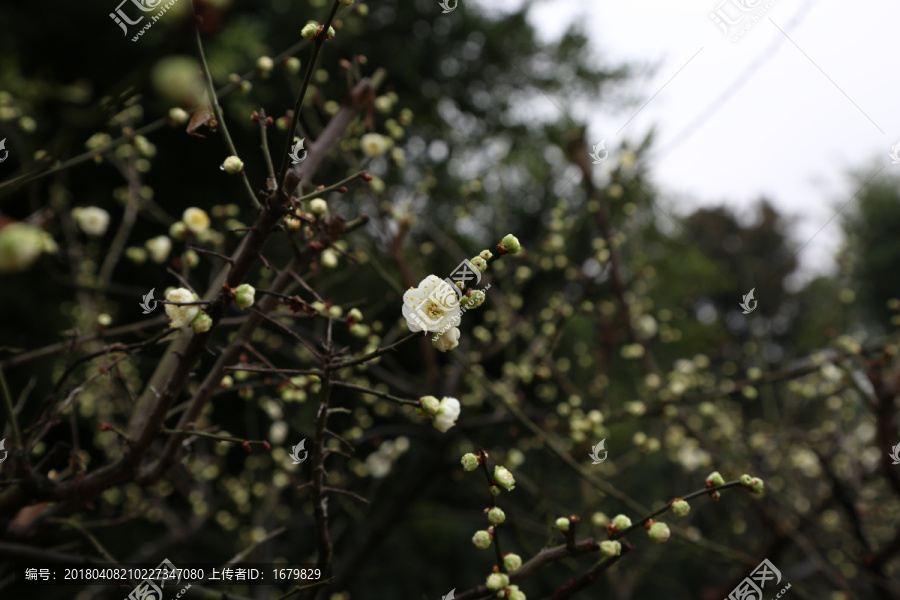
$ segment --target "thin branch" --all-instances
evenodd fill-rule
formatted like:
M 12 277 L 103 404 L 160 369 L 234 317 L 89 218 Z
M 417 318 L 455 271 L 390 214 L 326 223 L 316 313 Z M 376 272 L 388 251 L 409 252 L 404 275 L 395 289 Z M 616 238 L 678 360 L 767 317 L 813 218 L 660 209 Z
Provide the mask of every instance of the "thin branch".
M 199 26 L 195 25 L 195 35 L 199 56 L 203 70 L 206 79 L 208 99 L 216 116 L 218 122 L 218 126 L 221 130 L 225 141 L 232 155 L 239 157 L 239 154 L 233 142 L 224 119 L 223 113 L 218 101 L 209 67 L 206 59 L 200 34 Z M 241 174 L 242 179 L 249 197 L 254 207 L 258 209 L 262 208 L 250 183 L 243 168 Z M 194 17 L 197 18 L 196 11 L 192 1 L 192 7 L 194 10 Z
M 373 395 L 377 397 L 389 400 L 401 405 L 406 405 L 418 407 L 420 403 L 416 400 L 409 400 L 393 396 L 387 393 L 378 391 L 358 385 L 341 381 L 333 381 L 332 385 L 346 388 L 361 392 L 361 393 Z

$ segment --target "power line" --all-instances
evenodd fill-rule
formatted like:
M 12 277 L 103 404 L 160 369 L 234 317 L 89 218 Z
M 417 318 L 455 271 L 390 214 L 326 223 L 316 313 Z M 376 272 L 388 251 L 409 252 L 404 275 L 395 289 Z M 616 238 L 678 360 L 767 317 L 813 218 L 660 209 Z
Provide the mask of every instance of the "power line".
M 731 85 L 727 88 L 714 100 L 708 105 L 666 146 L 655 152 L 651 153 L 650 160 L 657 154 L 668 156 L 672 150 L 681 145 L 695 133 L 708 120 L 720 110 L 725 103 L 747 83 L 755 72 L 771 59 L 787 38 L 782 35 L 773 42 L 766 51 L 762 54 L 736 77 Z M 815 4 L 815 0 L 808 0 L 786 28 L 791 31 L 798 26 L 806 16 L 810 8 Z

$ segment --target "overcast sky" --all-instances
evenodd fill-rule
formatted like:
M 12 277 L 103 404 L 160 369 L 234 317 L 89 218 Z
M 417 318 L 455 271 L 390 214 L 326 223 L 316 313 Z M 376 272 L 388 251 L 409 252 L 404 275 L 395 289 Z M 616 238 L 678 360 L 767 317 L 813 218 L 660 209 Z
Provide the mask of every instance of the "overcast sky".
M 900 69 L 898 65 L 897 25 L 900 21 L 900 3 L 883 0 L 763 0 L 752 11 L 742 14 L 733 0 L 547 0 L 534 6 L 530 19 L 548 41 L 556 38 L 576 20 L 582 20 L 598 54 L 611 64 L 629 60 L 656 66 L 655 74 L 640 82 L 641 104 L 619 115 L 601 107 L 589 116 L 589 135 L 612 149 L 623 139 L 639 140 L 651 127 L 657 127 L 656 149 L 650 168 L 669 205 L 682 215 L 695 206 L 725 203 L 745 212 L 762 194 L 772 199 L 782 211 L 799 217 L 795 234 L 800 244 L 808 243 L 799 256 L 805 273 L 829 271 L 840 234 L 836 211 L 856 194 L 844 173 L 876 164 L 885 173 L 900 174 L 900 164 L 891 164 L 890 151 L 900 139 Z M 752 23 L 737 42 L 730 40 L 709 15 L 719 8 L 721 17 L 742 23 L 730 27 L 732 36 L 748 22 Z M 516 8 L 522 0 L 490 0 L 493 9 Z M 649 99 L 649 103 L 629 122 L 634 113 Z

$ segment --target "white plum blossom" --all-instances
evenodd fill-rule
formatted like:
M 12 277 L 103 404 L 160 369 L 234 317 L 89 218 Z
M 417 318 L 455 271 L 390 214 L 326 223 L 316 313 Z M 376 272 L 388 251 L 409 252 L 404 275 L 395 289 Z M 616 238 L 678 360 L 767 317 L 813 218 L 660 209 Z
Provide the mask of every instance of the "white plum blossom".
M 432 346 L 439 351 L 444 352 L 451 350 L 457 347 L 459 342 L 460 332 L 458 328 L 454 327 L 432 339 Z
M 210 219 L 207 213 L 202 209 L 195 207 L 189 207 L 183 212 L 182 220 L 187 228 L 196 235 L 204 232 L 209 228 L 210 223 Z
M 172 248 L 172 243 L 169 237 L 162 235 L 150 239 L 145 242 L 145 246 L 149 253 L 150 257 L 154 262 L 159 263 L 165 262 Z
M 369 133 L 362 136 L 360 140 L 360 146 L 364 154 L 369 157 L 376 157 L 382 155 L 389 149 L 392 144 L 390 139 L 380 134 L 374 133 Z
M 459 324 L 461 314 L 457 292 L 450 284 L 434 275 L 430 275 L 419 283 L 418 288 L 410 288 L 404 295 L 404 304 L 402 308 L 402 313 L 407 322 L 408 327 L 412 332 L 422 331 L 439 332 Z
M 165 304 L 165 310 L 171 321 L 171 326 L 179 329 L 188 327 L 199 313 L 200 309 L 198 305 L 180 306 L 169 304 Z M 166 302 L 184 303 L 197 301 L 198 299 L 193 293 L 184 288 L 177 288 L 169 291 L 166 295 Z
M 73 209 L 72 214 L 78 225 L 81 230 L 88 235 L 98 237 L 103 235 L 106 231 L 110 220 L 109 213 L 104 209 L 94 206 Z
M 440 402 L 439 408 L 433 422 L 434 426 L 441 432 L 445 432 L 455 425 L 461 410 L 460 403 L 456 398 L 448 397 L 444 397 Z

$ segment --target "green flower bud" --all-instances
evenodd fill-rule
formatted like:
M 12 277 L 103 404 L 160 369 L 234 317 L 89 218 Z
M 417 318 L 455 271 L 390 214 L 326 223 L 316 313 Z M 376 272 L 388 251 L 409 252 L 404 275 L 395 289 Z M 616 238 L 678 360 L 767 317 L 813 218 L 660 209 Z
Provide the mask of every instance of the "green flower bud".
M 493 573 L 486 579 L 486 587 L 491 590 L 498 591 L 508 586 L 509 584 L 509 579 L 507 575 L 502 573 Z
M 750 489 L 752 493 L 757 494 L 762 494 L 764 490 L 764 483 L 762 479 L 755 477 L 751 479 Z
M 314 21 L 310 21 L 301 29 L 301 36 L 305 39 L 310 40 L 314 38 L 317 34 L 319 25 Z
M 137 264 L 143 264 L 146 260 L 148 255 L 146 250 L 142 248 L 134 247 L 128 247 L 125 251 L 125 255 L 128 259 Z
M 649 537 L 655 542 L 662 543 L 668 540 L 670 536 L 670 531 L 667 524 L 660 522 L 655 522 L 648 530 Z
M 613 518 L 612 525 L 619 531 L 623 531 L 627 529 L 632 526 L 632 522 L 629 517 L 623 514 L 620 514 Z
M 326 200 L 319 198 L 315 199 L 311 200 L 309 206 L 312 213 L 317 216 L 322 216 L 328 213 L 328 206 Z
M 231 174 L 238 174 L 243 170 L 244 164 L 238 157 L 233 155 L 226 158 L 223 163 L 222 168 L 226 173 Z
M 478 458 L 475 454 L 471 453 L 466 453 L 461 460 L 464 470 L 469 472 L 476 470 L 479 466 L 479 462 Z
M 486 261 L 491 259 L 493 255 L 491 251 L 486 249 L 485 249 L 481 251 L 479 255 L 482 259 Z
M 555 524 L 558 529 L 563 532 L 568 532 L 570 525 L 570 519 L 563 517 L 556 519 Z
M 168 115 L 171 124 L 178 125 L 185 123 L 189 120 L 190 116 L 186 111 L 178 107 L 176 107 L 169 110 Z
M 607 540 L 600 543 L 600 547 L 601 553 L 605 556 L 609 557 L 618 556 L 621 554 L 621 543 L 617 541 Z
M 515 486 L 515 481 L 513 476 L 510 471 L 503 466 L 498 465 L 495 466 L 494 477 L 495 482 L 501 487 L 509 491 L 513 490 Z
M 195 333 L 203 333 L 209 331 L 213 322 L 210 316 L 205 313 L 201 312 L 194 318 L 191 324 L 192 328 Z
M 715 487 L 719 486 L 724 485 L 725 481 L 718 471 L 715 471 L 708 476 L 706 480 L 706 487 Z
M 440 406 L 440 402 L 435 396 L 424 396 L 419 399 L 419 403 L 420 407 L 426 416 L 435 416 Z
M 465 309 L 468 310 L 479 307 L 485 301 L 485 293 L 481 290 L 472 290 L 470 297 L 464 296 L 460 299 L 460 306 Z
M 491 545 L 492 538 L 488 531 L 483 530 L 479 530 L 473 535 L 472 541 L 475 546 L 480 549 L 486 549 Z
M 355 323 L 348 328 L 349 333 L 353 336 L 360 338 L 365 338 L 369 336 L 370 332 L 370 328 L 368 325 L 357 323 Z
M 496 486 L 490 486 L 489 490 L 492 495 L 495 496 L 499 496 L 501 492 L 500 488 Z
M 527 600 L 526 595 L 522 592 L 517 589 L 511 591 L 507 597 L 507 600 Z
M 740 478 L 740 482 L 742 486 L 746 488 L 750 488 L 752 483 L 752 477 L 748 474 L 743 474 Z
M 503 560 L 506 571 L 511 573 L 517 571 L 522 565 L 522 560 L 520 556 L 516 554 L 512 553 L 508 553 L 504 555 Z
M 505 520 L 505 514 L 503 510 L 497 507 L 493 507 L 488 512 L 488 520 L 494 525 L 502 524 Z
M 301 66 L 301 62 L 298 58 L 294 57 L 289 57 L 285 62 L 285 68 L 291 73 L 295 74 L 299 72 Z
M 239 308 L 244 309 L 253 305 L 255 298 L 255 288 L 248 284 L 240 284 L 235 290 L 235 302 Z
M 257 59 L 256 66 L 261 75 L 267 77 L 274 67 L 274 61 L 270 57 L 266 56 L 262 56 Z
M 521 246 L 519 241 L 513 234 L 507 234 L 501 241 L 500 245 L 500 249 L 502 253 L 507 253 L 512 255 L 516 254 L 521 250 Z
M 690 507 L 689 503 L 683 500 L 679 499 L 671 504 L 671 509 L 675 516 L 680 518 L 686 516 L 690 511 Z
M 347 317 L 350 320 L 357 322 L 363 321 L 363 316 L 361 312 L 358 308 L 353 308 L 348 312 Z
M 475 256 L 470 261 L 474 267 L 483 273 L 487 270 L 488 266 L 486 260 L 479 256 Z

